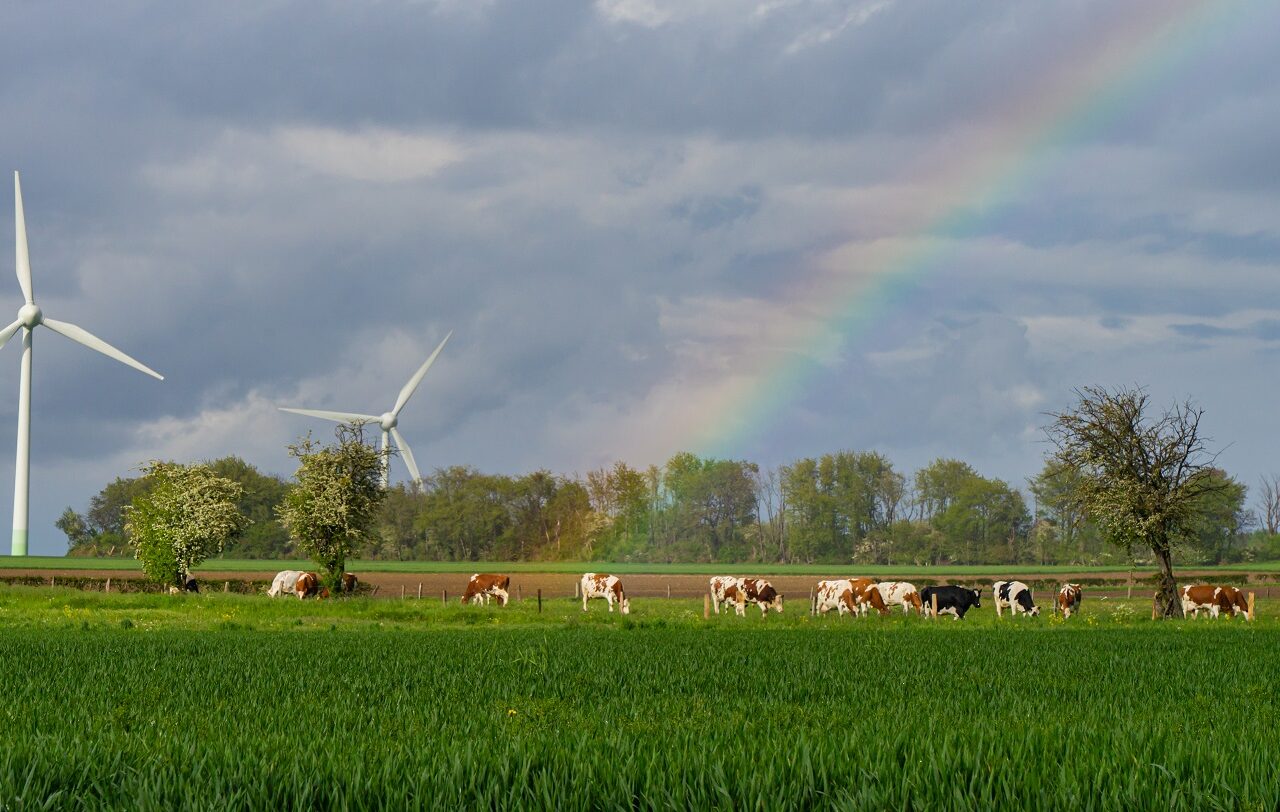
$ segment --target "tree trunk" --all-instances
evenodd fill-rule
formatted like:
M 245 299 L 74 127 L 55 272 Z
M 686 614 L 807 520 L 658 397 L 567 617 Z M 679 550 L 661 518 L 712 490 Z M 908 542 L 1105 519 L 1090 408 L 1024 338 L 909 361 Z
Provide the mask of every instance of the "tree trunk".
M 1162 618 L 1180 618 L 1184 616 L 1176 582 L 1172 568 L 1170 551 L 1167 545 L 1153 546 L 1153 552 L 1159 565 L 1159 572 L 1158 593 L 1156 599 L 1158 612 Z

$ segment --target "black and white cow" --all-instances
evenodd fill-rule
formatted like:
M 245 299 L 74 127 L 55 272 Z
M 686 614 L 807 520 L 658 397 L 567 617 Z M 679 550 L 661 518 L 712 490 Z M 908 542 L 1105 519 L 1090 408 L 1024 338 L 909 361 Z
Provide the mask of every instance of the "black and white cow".
M 980 591 L 963 587 L 951 585 L 945 585 L 936 587 L 925 587 L 920 593 L 923 612 L 927 614 L 932 612 L 933 600 L 937 596 L 938 614 L 951 613 L 954 620 L 962 619 L 970 608 L 980 608 Z
M 997 615 L 1001 614 L 1003 609 L 1009 609 L 1012 615 L 1022 613 L 1028 616 L 1038 616 L 1039 608 L 1034 603 L 1031 591 L 1024 582 L 1017 581 L 998 581 L 993 584 L 993 594 Z

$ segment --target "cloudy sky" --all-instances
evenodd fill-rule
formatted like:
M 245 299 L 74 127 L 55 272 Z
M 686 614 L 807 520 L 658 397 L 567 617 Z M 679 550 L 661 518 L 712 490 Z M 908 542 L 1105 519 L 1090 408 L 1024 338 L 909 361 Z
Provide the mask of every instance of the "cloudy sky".
M 1203 405 L 1224 466 L 1248 482 L 1280 469 L 1272 409 L 1280 400 L 1280 163 L 1274 153 L 1280 114 L 1279 7 L 1258 2 L 937 2 L 895 0 L 431 0 L 356 3 L 7 3 L 0 11 L 0 156 L 22 174 L 37 300 L 52 317 L 77 322 L 167 375 L 161 384 L 46 331 L 36 334 L 31 552 L 61 552 L 56 516 L 146 459 L 240 455 L 270 472 L 292 473 L 284 444 L 319 423 L 275 411 L 283 404 L 379 413 L 448 330 L 455 335 L 402 417 L 401 428 L 423 468 L 464 463 L 491 471 L 583 471 L 619 459 L 646 465 L 685 447 L 772 463 L 843 448 L 883 450 L 908 470 L 945 454 L 1018 484 L 1041 466 L 1040 425 L 1081 384 L 1144 384 L 1161 405 L 1188 396 Z M 0 350 L 0 428 L 15 426 L 19 345 Z M 16 311 L 21 292 L 11 276 L 4 294 Z M 12 470 L 0 464 L 0 492 L 9 493 Z

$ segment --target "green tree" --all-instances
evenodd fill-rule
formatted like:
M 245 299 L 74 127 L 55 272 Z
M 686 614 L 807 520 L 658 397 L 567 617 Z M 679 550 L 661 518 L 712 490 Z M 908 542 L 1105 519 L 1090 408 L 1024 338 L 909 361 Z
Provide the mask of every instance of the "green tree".
M 1243 534 L 1252 518 L 1245 509 L 1247 487 L 1220 469 L 1210 467 L 1205 473 L 1213 482 L 1215 486 L 1204 492 L 1194 507 L 1195 518 L 1192 525 L 1192 545 L 1200 552 L 1203 562 L 1209 564 L 1238 563 L 1243 549 Z
M 275 511 L 288 490 L 288 484 L 280 477 L 260 472 L 256 467 L 235 456 L 229 456 L 207 463 L 215 473 L 240 485 L 243 492 L 236 506 L 251 522 L 231 539 L 222 553 L 228 557 L 261 559 L 282 557 L 288 553 L 289 535 L 277 518 Z
M 498 557 L 511 558 L 511 509 L 509 504 L 510 482 L 506 478 L 484 474 L 470 467 L 452 466 L 437 471 L 423 482 L 426 495 L 422 509 L 415 522 L 415 529 L 425 540 L 427 555 L 436 558 L 467 561 Z
M 126 513 L 126 526 L 145 574 L 153 581 L 181 588 L 186 582 L 193 567 L 222 550 L 228 539 L 244 527 L 249 520 L 238 511 L 236 503 L 243 493 L 239 485 L 214 473 L 208 466 L 154 461 L 145 469 L 144 479 L 149 483 L 146 492 L 136 497 Z
M 1151 414 L 1149 396 L 1141 389 L 1089 387 L 1076 392 L 1078 401 L 1069 411 L 1052 414 L 1053 422 L 1044 430 L 1055 449 L 1053 460 L 1079 475 L 1074 491 L 1077 503 L 1098 521 L 1108 540 L 1132 555 L 1135 550 L 1150 550 L 1160 569 L 1157 603 L 1164 617 L 1183 616 L 1172 563 L 1173 549 L 1194 539 L 1199 518 L 1197 508 L 1209 494 L 1222 488 L 1221 479 L 1214 476 L 1199 425 L 1204 411 L 1189 403 L 1177 404 L 1156 417 Z
M 91 545 L 95 538 L 90 532 L 84 518 L 69 505 L 54 524 L 67 536 L 69 553 L 73 553 Z
M 294 485 L 277 508 L 277 514 L 296 546 L 310 556 L 324 572 L 330 590 L 338 593 L 347 560 L 374 539 L 374 530 L 386 492 L 381 486 L 381 473 L 385 454 L 366 443 L 361 424 L 338 426 L 335 444 L 323 446 L 313 441 L 309 435 L 288 449 L 299 464 Z
M 755 521 L 757 467 L 749 462 L 700 458 L 686 451 L 672 457 L 665 469 L 665 487 L 670 497 L 670 509 L 681 536 L 686 543 L 686 555 L 713 561 L 743 557 L 745 550 L 743 530 Z
M 1041 549 L 1041 564 L 1054 561 L 1084 565 L 1098 563 L 1104 542 L 1097 527 L 1075 498 L 1079 477 L 1079 473 L 1049 458 L 1040 474 L 1028 482 L 1029 488 L 1036 501 L 1037 543 Z

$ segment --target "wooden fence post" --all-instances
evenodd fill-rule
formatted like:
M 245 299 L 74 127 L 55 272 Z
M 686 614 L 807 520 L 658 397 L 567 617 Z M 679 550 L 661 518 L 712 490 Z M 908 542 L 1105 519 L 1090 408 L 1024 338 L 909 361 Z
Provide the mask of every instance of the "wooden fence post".
M 710 594 L 704 593 L 704 620 L 709 620 L 711 609 L 711 598 Z
M 537 609 L 538 613 L 542 613 L 542 592 L 541 588 L 537 588 Z
M 401 590 L 401 599 L 403 600 L 405 596 L 405 587 L 402 583 Z
M 1249 621 L 1253 621 L 1255 617 L 1255 592 L 1248 592 L 1248 613 L 1247 618 Z
M 55 584 L 54 576 L 50 575 L 50 585 L 52 588 Z
M 111 584 L 111 578 L 107 578 L 105 583 L 104 592 L 109 593 Z
M 229 591 L 229 581 L 224 581 L 224 593 L 228 593 Z
M 938 616 L 938 602 L 937 593 L 931 593 L 931 616 L 933 620 L 937 620 Z
M 580 599 L 580 593 L 579 595 L 580 587 L 580 583 L 576 580 L 574 583 L 574 599 L 576 600 Z
M 1156 620 L 1158 615 L 1158 610 L 1159 592 L 1153 593 L 1152 616 L 1152 620 Z
M 1133 583 L 1132 576 L 1130 576 L 1127 583 L 1127 594 L 1126 599 L 1128 600 L 1132 598 L 1132 589 Z
M 816 616 L 816 596 L 814 588 L 811 587 L 809 593 L 809 613 L 811 617 Z
M 447 605 L 448 598 L 447 595 L 447 589 L 442 589 L 442 605 Z
M 517 601 L 522 603 L 523 601 L 522 592 L 522 588 L 520 584 L 517 584 Z
M 419 582 L 417 592 L 417 599 L 420 600 L 422 599 L 422 584 L 423 583 Z
M 671 588 L 669 582 L 666 587 L 667 596 L 667 600 L 671 598 Z

